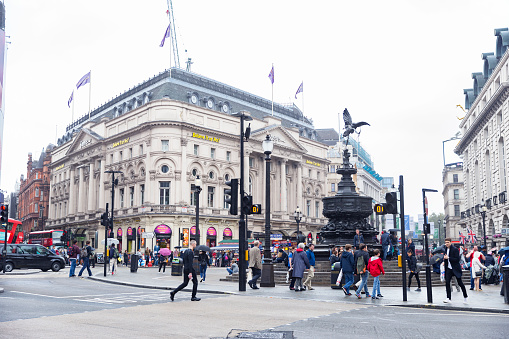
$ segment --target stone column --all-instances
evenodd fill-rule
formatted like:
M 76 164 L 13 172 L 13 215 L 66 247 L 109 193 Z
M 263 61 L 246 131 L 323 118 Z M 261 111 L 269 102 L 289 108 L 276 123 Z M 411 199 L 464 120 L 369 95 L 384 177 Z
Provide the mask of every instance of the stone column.
M 99 202 L 98 209 L 100 209 L 104 210 L 105 208 L 105 192 L 104 183 L 105 177 L 104 179 L 105 173 L 104 174 L 105 168 L 105 160 L 101 159 L 100 162 L 99 167 L 100 171 L 99 180 Z
M 287 159 L 281 159 L 281 207 L 281 211 L 283 212 L 287 212 L 288 207 L 287 209 L 288 204 L 287 199 L 287 195 L 286 174 L 286 165 Z
M 94 207 L 95 193 L 95 185 L 94 172 L 95 168 L 94 163 L 95 165 L 95 159 L 91 159 L 91 161 L 89 165 L 89 180 L 88 197 L 88 201 L 87 212 L 91 212 L 97 209 Z
M 79 180 L 78 199 L 78 204 L 77 209 L 78 213 L 83 213 L 84 211 L 85 190 L 84 175 L 84 166 L 80 166 L 79 169 Z
M 156 193 L 154 193 L 154 187 L 151 187 L 150 177 L 151 163 L 150 148 L 151 144 L 150 143 L 150 138 L 146 144 L 146 148 L 145 169 L 145 194 L 144 196 L 145 200 L 144 205 L 150 205 L 151 203 L 155 203 L 154 198 L 153 200 L 152 195 Z
M 68 214 L 72 215 L 76 214 L 75 209 L 75 194 L 76 196 L 75 189 L 74 181 L 75 173 L 75 169 L 71 164 L 69 178 L 70 179 L 69 190 L 69 195 Z
M 181 201 L 183 205 L 187 205 L 191 202 L 189 201 L 190 197 L 190 186 L 187 180 L 187 148 L 188 140 L 184 138 L 181 138 L 181 168 L 180 166 L 181 174 L 180 178 L 181 182 Z
M 299 207 L 301 211 L 305 211 L 305 206 L 302 205 L 303 190 L 302 187 L 302 166 L 303 165 L 299 164 L 297 166 L 297 177 L 296 194 L 297 200 L 296 202 Z
M 249 186 L 249 172 L 250 174 L 249 158 L 250 152 L 245 151 L 244 158 L 244 191 L 248 194 L 249 194 L 249 190 L 248 192 Z

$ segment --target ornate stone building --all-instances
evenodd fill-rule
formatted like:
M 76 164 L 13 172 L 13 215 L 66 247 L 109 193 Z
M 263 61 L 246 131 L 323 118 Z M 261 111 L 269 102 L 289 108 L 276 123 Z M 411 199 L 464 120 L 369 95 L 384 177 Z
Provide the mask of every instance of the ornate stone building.
M 326 194 L 325 182 L 328 162 L 326 158 L 327 146 L 318 140 L 311 121 L 302 115 L 297 107 L 274 104 L 274 116 L 269 101 L 204 77 L 177 69 L 164 72 L 107 103 L 71 125 L 52 153 L 50 210 L 47 228 L 62 228 L 72 230 L 81 242 L 88 238 L 97 245 L 104 236 L 104 227 L 99 224 L 107 202 L 111 206 L 112 178 L 106 171 L 119 171 L 114 200 L 114 237 L 120 241 L 119 248 L 131 251 L 136 247 L 136 233 L 157 231 L 159 239 L 169 240 L 172 247 L 180 244 L 179 233 L 196 237 L 195 224 L 195 195 L 191 188 L 198 175 L 202 181 L 200 198 L 199 225 L 200 243 L 214 245 L 224 239 L 238 239 L 238 216 L 228 215 L 228 207 L 224 202 L 225 181 L 240 177 L 240 155 L 245 159 L 245 190 L 253 195 L 253 203 L 260 203 L 264 214 L 265 190 L 265 166 L 262 142 L 268 133 L 274 142 L 271 166 L 271 224 L 274 232 L 293 237 L 296 229 L 293 213 L 297 206 L 311 205 L 301 222 L 301 229 L 316 234 L 325 223 L 322 211 L 321 200 Z M 239 154 L 240 144 L 240 120 L 230 113 L 240 110 L 248 111 L 254 119 L 250 122 L 251 134 L 243 155 Z M 256 236 L 263 235 L 265 222 L 263 214 L 248 216 L 248 229 Z M 148 245 L 142 241 L 141 246 L 152 246 L 149 239 Z
M 455 239 L 459 238 L 459 231 L 463 232 L 460 222 L 462 201 L 464 201 L 464 191 L 463 168 L 462 162 L 455 164 L 448 164 L 444 169 L 442 173 L 443 190 L 442 193 L 444 200 L 444 212 L 445 218 L 444 217 L 446 237 L 450 237 Z

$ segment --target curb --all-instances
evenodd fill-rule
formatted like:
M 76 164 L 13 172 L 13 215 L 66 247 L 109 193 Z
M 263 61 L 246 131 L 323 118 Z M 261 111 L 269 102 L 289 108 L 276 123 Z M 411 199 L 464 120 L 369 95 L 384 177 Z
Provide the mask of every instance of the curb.
M 384 305 L 382 306 L 398 307 L 419 308 L 426 309 L 447 310 L 460 311 L 477 312 L 492 313 L 509 314 L 509 309 L 493 309 L 487 308 L 465 307 L 458 307 L 442 305 L 428 304 L 394 304 L 390 305 Z
M 28 275 L 40 273 L 43 271 L 30 271 L 28 272 L 8 272 L 4 273 L 0 272 L 0 275 L 4 276 L 19 275 Z
M 165 286 L 145 285 L 137 284 L 129 282 L 116 281 L 108 280 L 103 278 L 99 278 L 94 276 L 89 276 L 88 279 L 105 283 L 120 285 L 139 288 L 169 290 L 171 291 L 175 289 L 174 287 Z M 203 293 L 223 295 L 235 295 L 238 293 L 225 291 L 206 290 L 202 290 L 198 289 L 198 293 Z M 181 291 L 188 292 L 192 292 L 192 289 L 185 288 Z

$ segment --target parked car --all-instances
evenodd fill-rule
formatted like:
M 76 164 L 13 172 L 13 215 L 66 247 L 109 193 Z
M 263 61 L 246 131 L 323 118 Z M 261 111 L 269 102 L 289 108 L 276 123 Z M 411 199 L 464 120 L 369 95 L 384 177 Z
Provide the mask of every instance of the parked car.
M 5 272 L 10 272 L 14 269 L 24 268 L 39 269 L 43 271 L 47 271 L 50 269 L 56 272 L 65 267 L 65 262 L 62 257 L 53 253 L 42 245 L 26 244 L 7 244 L 7 250 L 5 268 Z M 0 270 L 3 270 L 4 259 L 2 255 L 0 255 Z

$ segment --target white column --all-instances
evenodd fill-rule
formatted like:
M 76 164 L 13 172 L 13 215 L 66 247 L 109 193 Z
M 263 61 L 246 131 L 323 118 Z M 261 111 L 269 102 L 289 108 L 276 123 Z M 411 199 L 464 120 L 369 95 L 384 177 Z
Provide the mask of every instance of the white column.
M 281 159 L 281 207 L 281 211 L 286 213 L 288 204 L 287 199 L 286 176 L 286 164 L 287 160 L 285 159 Z
M 88 202 L 87 211 L 92 211 L 96 210 L 95 206 L 94 205 L 95 189 L 95 185 L 94 172 L 95 168 L 94 164 L 96 160 L 92 159 L 89 165 L 89 181 L 88 198 Z
M 180 178 L 181 184 L 181 198 L 180 196 L 181 201 L 184 205 L 188 205 L 190 203 L 189 198 L 190 200 L 190 186 L 187 181 L 187 145 L 188 141 L 184 138 L 181 138 L 181 167 L 180 165 L 181 174 Z
M 105 160 L 101 159 L 99 167 L 100 167 L 100 171 L 99 180 L 100 180 L 99 185 L 99 202 L 98 209 L 105 209 L 105 197 L 104 180 L 105 172 L 104 174 L 105 168 Z
M 82 166 L 80 167 L 79 168 L 79 181 L 78 200 L 78 204 L 77 209 L 78 213 L 80 213 L 84 212 L 84 205 L 85 191 L 84 186 L 85 188 L 84 179 L 84 167 Z
M 303 165 L 299 164 L 297 166 L 297 190 L 296 194 L 297 198 L 297 207 L 298 205 L 301 210 L 301 211 L 305 211 L 305 205 L 304 207 L 302 203 L 303 203 L 302 199 L 303 195 L 302 182 L 302 166 Z
M 249 186 L 249 176 L 250 170 L 249 161 L 249 157 L 250 153 L 245 151 L 244 160 L 244 190 L 246 193 L 250 193 L 248 192 Z
M 70 178 L 69 191 L 69 195 L 68 214 L 71 215 L 77 214 L 75 212 L 75 194 L 76 196 L 75 189 L 74 180 L 75 172 L 75 168 L 71 166 L 69 180 Z

